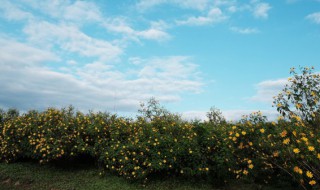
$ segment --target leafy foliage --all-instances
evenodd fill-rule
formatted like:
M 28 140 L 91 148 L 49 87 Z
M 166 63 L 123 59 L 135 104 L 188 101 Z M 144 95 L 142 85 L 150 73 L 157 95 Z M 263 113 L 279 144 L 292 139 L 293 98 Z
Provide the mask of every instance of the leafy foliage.
M 211 106 L 209 113 L 208 111 L 206 115 L 209 121 L 209 123 L 210 123 L 216 126 L 224 124 L 226 124 L 226 120 L 222 114 L 222 113 L 218 108 L 212 107 Z
M 291 68 L 290 72 L 293 76 L 288 79 L 288 83 L 282 91 L 278 96 L 274 98 L 274 104 L 277 108 L 277 109 L 283 116 L 291 118 L 297 116 L 298 116 L 304 121 L 314 124 L 316 124 L 317 117 L 319 117 L 320 101 L 319 103 L 320 97 L 320 74 L 314 73 L 314 67 L 308 68 L 310 67 L 300 68 L 301 74 L 296 72 L 295 68 Z

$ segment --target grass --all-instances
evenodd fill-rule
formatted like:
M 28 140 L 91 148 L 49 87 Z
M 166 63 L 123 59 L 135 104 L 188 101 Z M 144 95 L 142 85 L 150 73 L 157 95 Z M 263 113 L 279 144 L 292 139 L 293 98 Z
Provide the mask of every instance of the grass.
M 11 164 L 0 163 L 0 189 L 3 190 L 50 190 L 116 190 L 135 190 L 140 189 L 151 190 L 166 190 L 170 189 L 185 190 L 194 190 L 192 189 L 207 190 L 211 189 L 214 190 L 222 189 L 239 190 L 268 190 L 293 189 L 295 189 L 289 186 L 277 186 L 279 187 L 264 186 L 242 182 L 242 183 L 233 184 L 223 187 L 218 188 L 209 183 L 204 181 L 180 179 L 178 178 L 168 178 L 158 179 L 150 181 L 146 187 L 144 187 L 139 183 L 135 183 L 129 182 L 122 178 L 114 175 L 108 174 L 101 176 L 99 175 L 100 170 L 89 161 L 89 163 L 72 163 L 40 165 L 38 163 L 30 162 L 19 162 Z

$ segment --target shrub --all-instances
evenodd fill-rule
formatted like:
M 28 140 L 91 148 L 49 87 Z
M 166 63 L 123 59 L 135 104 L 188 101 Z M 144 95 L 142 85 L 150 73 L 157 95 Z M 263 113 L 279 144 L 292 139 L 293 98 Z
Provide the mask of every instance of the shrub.
M 316 118 L 319 118 L 320 104 L 319 99 L 320 101 L 320 74 L 314 74 L 314 67 L 308 68 L 310 67 L 305 67 L 300 69 L 302 74 L 296 72 L 295 68 L 291 68 L 290 72 L 293 76 L 288 79 L 288 83 L 282 91 L 278 96 L 274 97 L 274 104 L 279 112 L 284 116 L 290 118 L 294 117 L 299 116 L 302 120 L 312 124 L 316 124 Z

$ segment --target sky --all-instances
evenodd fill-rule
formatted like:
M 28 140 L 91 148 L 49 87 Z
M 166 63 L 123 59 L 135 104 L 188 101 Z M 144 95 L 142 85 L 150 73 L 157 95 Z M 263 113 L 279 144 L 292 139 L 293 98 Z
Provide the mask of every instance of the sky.
M 224 116 L 230 120 L 237 120 L 243 115 L 259 110 L 270 118 L 276 117 L 276 109 L 272 106 L 273 96 L 277 95 L 286 83 L 291 67 L 308 66 L 315 66 L 316 71 L 320 71 L 320 0 L 131 0 L 86 0 L 0 0 L 0 107 L 4 109 L 17 108 L 23 111 L 34 109 L 42 110 L 51 107 L 61 108 L 72 105 L 77 109 L 85 112 L 89 110 L 116 112 L 121 115 L 131 115 L 136 113 L 141 102 L 147 102 L 152 96 L 170 111 L 181 113 L 185 119 L 195 118 L 204 119 L 207 111 L 213 106 L 221 110 Z

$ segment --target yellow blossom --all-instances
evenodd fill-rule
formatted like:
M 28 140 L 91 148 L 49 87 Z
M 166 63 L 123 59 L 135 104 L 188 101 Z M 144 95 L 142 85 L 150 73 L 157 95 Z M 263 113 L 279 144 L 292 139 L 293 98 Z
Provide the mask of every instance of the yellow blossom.
M 308 150 L 310 151 L 314 151 L 315 148 L 312 146 L 308 146 Z
M 316 181 L 314 180 L 312 180 L 308 183 L 312 186 L 316 184 Z
M 280 135 L 281 137 L 285 137 L 287 135 L 287 131 L 285 130 L 283 131 L 282 131 Z
M 289 138 L 285 138 L 287 139 L 283 140 L 283 144 L 289 144 L 290 140 Z
M 298 136 L 297 135 L 296 131 L 294 131 L 292 132 L 294 136 Z
M 262 128 L 261 130 L 260 128 L 260 132 L 263 133 L 266 131 Z
M 255 166 L 252 164 L 251 164 L 247 167 L 251 169 Z
M 313 176 L 313 174 L 309 171 L 306 172 L 307 177 L 312 178 Z
M 293 152 L 297 154 L 301 151 L 297 148 L 294 148 L 293 151 Z
M 245 175 L 247 175 L 249 172 L 246 170 L 244 170 L 243 173 Z
M 242 131 L 242 135 L 246 135 L 246 132 L 244 131 Z

